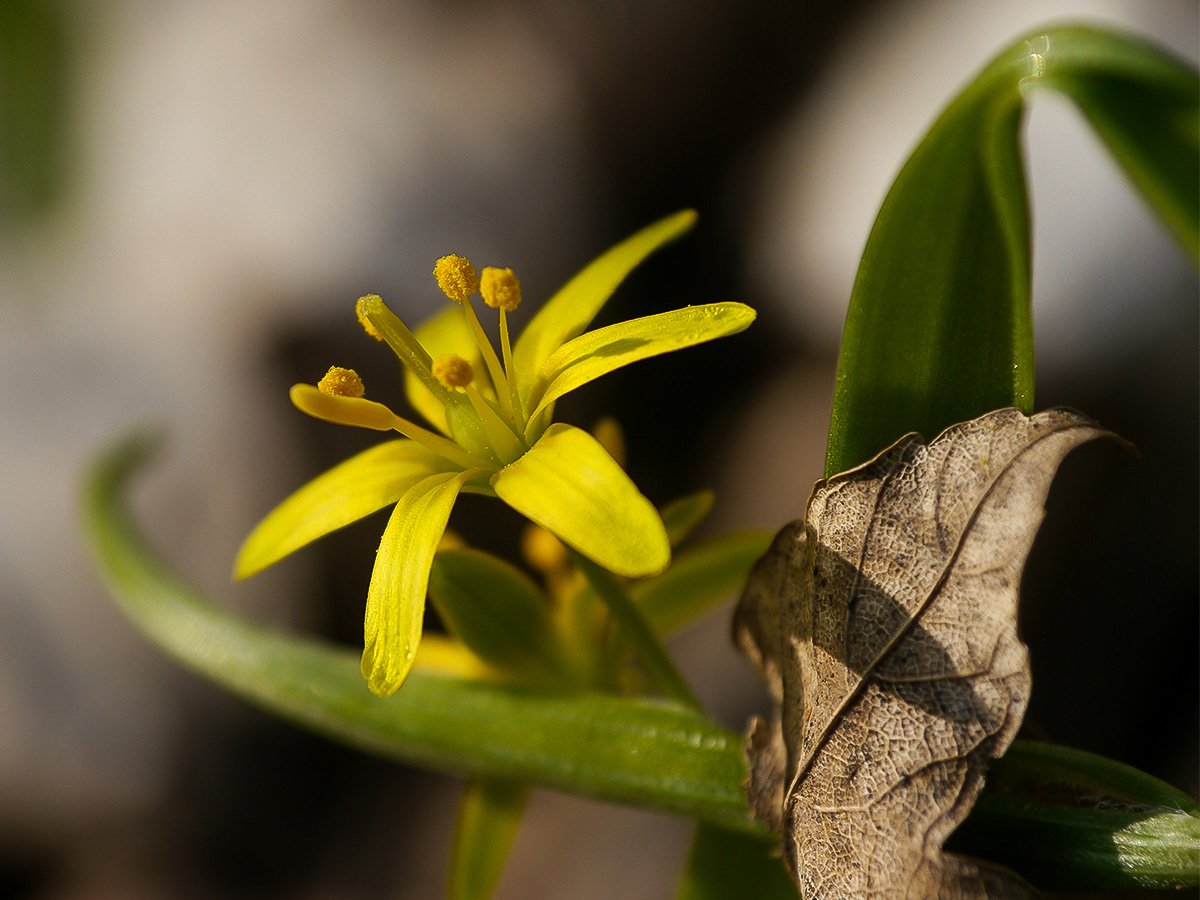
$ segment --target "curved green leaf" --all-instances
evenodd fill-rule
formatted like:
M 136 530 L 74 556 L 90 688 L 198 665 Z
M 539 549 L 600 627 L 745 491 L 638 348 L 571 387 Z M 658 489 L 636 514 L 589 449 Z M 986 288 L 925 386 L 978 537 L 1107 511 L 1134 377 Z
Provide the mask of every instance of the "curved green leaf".
M 688 231 L 697 219 L 693 210 L 684 210 L 653 223 L 610 249 L 587 265 L 551 298 L 526 325 L 513 348 L 513 364 L 522 400 L 527 403 L 532 382 L 545 360 L 563 344 L 584 331 L 623 279 L 651 253 Z
M 437 770 L 523 781 L 612 801 L 672 812 L 740 832 L 768 836 L 752 818 L 741 789 L 746 776 L 742 738 L 679 703 L 587 693 L 552 695 L 414 670 L 402 691 L 384 700 L 371 695 L 362 681 L 355 652 L 251 624 L 214 605 L 174 577 L 132 528 L 121 494 L 127 480 L 145 459 L 154 443 L 141 436 L 123 443 L 97 462 L 87 479 L 83 510 L 92 555 L 114 601 L 147 638 L 184 666 L 261 708 L 336 740 L 378 755 Z M 1039 791 L 1036 776 L 1045 764 L 1045 750 L 1020 740 L 989 771 L 989 786 L 961 831 L 972 825 L 984 839 L 975 851 L 1023 872 L 1031 857 L 1061 860 L 1117 889 L 1137 883 L 1141 861 L 1153 857 L 1158 883 L 1196 884 L 1197 815 L 1195 806 L 1173 789 L 1117 763 L 1064 748 L 1053 748 L 1054 764 Z M 1097 785 L 1153 810 L 1154 827 L 1131 833 L 1128 810 L 1105 800 L 1085 808 Z M 1000 775 L 1011 766 L 1016 783 L 1034 782 L 1033 794 L 1009 803 Z M 1085 832 L 1049 820 L 1056 807 L 1088 821 Z M 1002 833 L 1006 839 L 989 845 L 987 835 Z M 1037 884 L 1045 867 L 1028 875 Z
M 1114 33 L 1086 27 L 1057 27 L 1033 33 L 996 57 L 948 106 L 913 152 L 885 198 L 865 248 L 852 295 L 840 352 L 826 463 L 826 476 L 854 467 L 911 430 L 932 438 L 948 426 L 1009 405 L 1032 412 L 1034 355 L 1030 309 L 1029 214 L 1018 137 L 1028 91 L 1042 86 L 1060 91 L 1077 103 L 1153 206 L 1196 258 L 1198 221 L 1197 74 L 1148 45 Z
M 676 553 L 671 566 L 660 575 L 637 583 L 631 589 L 632 596 L 653 631 L 661 637 L 688 623 L 718 604 L 735 596 L 744 585 L 751 566 L 770 546 L 773 536 L 770 532 L 752 531 L 721 536 Z

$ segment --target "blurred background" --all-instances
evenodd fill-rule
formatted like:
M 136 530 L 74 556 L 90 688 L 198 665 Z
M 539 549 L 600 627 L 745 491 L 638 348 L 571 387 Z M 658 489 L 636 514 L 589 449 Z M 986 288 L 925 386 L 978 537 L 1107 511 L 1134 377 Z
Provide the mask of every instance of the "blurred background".
M 700 210 L 698 229 L 639 269 L 603 312 L 603 323 L 698 302 L 738 299 L 759 309 L 759 321 L 744 335 L 617 373 L 560 403 L 559 418 L 585 426 L 611 412 L 625 425 L 631 475 L 656 503 L 710 485 L 719 498 L 707 531 L 779 526 L 799 516 L 821 470 L 839 332 L 859 253 L 884 192 L 913 144 L 965 79 L 1023 31 L 1062 17 L 1127 26 L 1196 61 L 1200 12 L 1195 0 L 987 2 L 551 0 L 197 0 L 193 2 L 5 0 L 0 6 L 0 705 L 0 898 L 434 898 L 442 895 L 459 782 L 354 753 L 268 718 L 174 668 L 144 643 L 103 595 L 77 532 L 76 492 L 88 459 L 136 425 L 163 425 L 168 445 L 134 499 L 152 541 L 188 579 L 245 614 L 356 646 L 381 516 L 330 537 L 246 583 L 231 585 L 228 572 L 239 540 L 288 491 L 376 438 L 307 419 L 287 403 L 286 389 L 337 364 L 358 368 L 376 398 L 400 397 L 394 360 L 358 330 L 351 304 L 375 291 L 413 324 L 442 302 L 428 272 L 449 251 L 518 271 L 530 308 L 615 240 L 680 207 Z M 1088 446 L 1065 465 L 1027 571 L 1022 624 L 1034 658 L 1031 733 L 1122 759 L 1197 794 L 1198 330 L 1196 276 L 1065 101 L 1038 95 L 1026 125 L 1035 230 L 1034 281 L 1039 407 L 1067 404 L 1087 412 L 1138 445 L 1140 460 Z M 691 834 L 688 822 L 543 792 L 536 794 L 498 895 L 504 898 L 671 898 Z M 765 705 L 752 670 L 728 645 L 728 605 L 671 645 L 708 705 L 731 728 Z M 462 504 L 451 524 L 475 542 L 506 541 L 515 524 L 483 502 Z

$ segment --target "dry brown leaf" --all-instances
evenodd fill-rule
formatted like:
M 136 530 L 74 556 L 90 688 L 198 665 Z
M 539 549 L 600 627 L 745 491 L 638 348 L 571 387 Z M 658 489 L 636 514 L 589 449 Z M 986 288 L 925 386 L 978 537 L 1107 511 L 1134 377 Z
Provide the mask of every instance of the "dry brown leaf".
M 747 793 L 758 816 L 783 833 L 783 848 L 790 870 L 807 900 L 869 897 L 890 900 L 1033 897 L 1034 891 L 1007 870 L 941 852 L 942 843 L 968 813 L 982 787 L 986 762 L 1007 749 L 1023 717 L 1030 691 L 1029 655 L 1017 636 L 1016 615 L 1020 575 L 1043 513 L 1044 500 L 1057 467 L 1071 448 L 1107 433 L 1078 413 L 1055 409 L 1029 417 L 1008 408 L 949 429 L 926 447 L 917 435 L 908 435 L 868 463 L 815 485 L 804 520 L 785 527 L 754 569 L 734 619 L 735 638 L 760 669 L 781 706 L 780 722 L 755 722 L 747 749 L 751 774 Z

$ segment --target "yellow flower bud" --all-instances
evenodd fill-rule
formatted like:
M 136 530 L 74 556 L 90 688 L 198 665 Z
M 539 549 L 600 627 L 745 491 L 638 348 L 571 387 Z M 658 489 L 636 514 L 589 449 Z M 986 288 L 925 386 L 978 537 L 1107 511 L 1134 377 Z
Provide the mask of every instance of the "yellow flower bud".
M 566 548 L 559 539 L 543 527 L 531 524 L 524 530 L 521 540 L 521 551 L 526 560 L 535 568 L 544 573 L 554 573 L 567 565 L 568 558 Z
M 328 395 L 361 398 L 365 392 L 365 387 L 360 377 L 354 370 L 333 366 L 320 381 L 317 386 L 320 391 Z
M 444 386 L 448 388 L 466 387 L 473 379 L 473 371 L 469 362 L 463 358 L 452 354 L 446 354 L 433 361 L 431 368 L 434 377 Z
M 492 267 L 484 267 L 480 281 L 480 291 L 486 304 L 490 307 L 510 311 L 515 310 L 521 301 L 520 283 L 512 269 Z
M 441 290 L 453 301 L 461 303 L 479 289 L 478 275 L 474 266 L 466 258 L 452 254 L 436 260 L 433 274 Z

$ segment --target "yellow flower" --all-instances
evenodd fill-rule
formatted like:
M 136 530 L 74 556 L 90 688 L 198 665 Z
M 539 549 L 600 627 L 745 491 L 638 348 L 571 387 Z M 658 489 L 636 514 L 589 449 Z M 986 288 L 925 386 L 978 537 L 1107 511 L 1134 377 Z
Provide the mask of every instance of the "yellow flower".
M 376 295 L 361 298 L 355 310 L 368 333 L 389 345 L 406 366 L 406 396 L 437 431 L 426 429 L 363 396 L 361 381 L 349 370 L 333 369 L 320 386 L 297 384 L 291 390 L 291 399 L 300 410 L 324 420 L 403 434 L 353 457 L 304 485 L 269 514 L 245 540 L 235 564 L 235 578 L 248 577 L 313 540 L 394 503 L 377 555 L 367 598 L 362 670 L 371 690 L 382 697 L 398 690 L 410 670 L 420 638 L 430 567 L 458 493 L 465 491 L 495 496 L 602 567 L 620 575 L 638 577 L 659 573 L 670 562 L 670 545 L 660 515 L 598 441 L 582 429 L 552 421 L 554 403 L 569 391 L 632 362 L 739 332 L 754 319 L 755 311 L 738 302 L 694 306 L 584 332 L 621 280 L 650 253 L 690 228 L 696 215 L 687 210 L 647 227 L 595 260 L 567 284 L 535 315 L 514 345 L 509 342 L 507 314 L 520 300 L 520 284 L 510 269 L 485 268 L 481 279 L 467 259 L 451 255 L 438 261 L 433 276 L 455 304 L 413 334 Z M 501 353 L 497 354 L 475 315 L 469 296 L 482 288 L 487 303 L 499 309 Z

